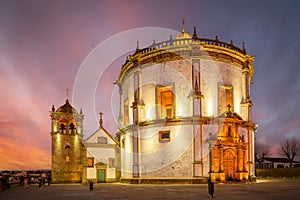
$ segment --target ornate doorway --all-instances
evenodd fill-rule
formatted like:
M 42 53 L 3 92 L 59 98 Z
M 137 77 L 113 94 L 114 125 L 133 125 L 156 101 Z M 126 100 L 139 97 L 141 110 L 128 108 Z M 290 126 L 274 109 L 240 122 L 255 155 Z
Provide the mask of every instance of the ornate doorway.
M 98 169 L 98 181 L 97 179 L 98 183 L 102 183 L 106 182 L 106 170 L 104 169 Z
M 226 179 L 231 179 L 235 178 L 235 157 L 233 151 L 228 150 L 224 152 L 223 163 L 223 167 Z
M 107 165 L 101 162 L 97 162 L 99 163 L 96 163 L 97 175 L 97 181 L 98 183 L 102 183 L 106 182 L 106 175 Z

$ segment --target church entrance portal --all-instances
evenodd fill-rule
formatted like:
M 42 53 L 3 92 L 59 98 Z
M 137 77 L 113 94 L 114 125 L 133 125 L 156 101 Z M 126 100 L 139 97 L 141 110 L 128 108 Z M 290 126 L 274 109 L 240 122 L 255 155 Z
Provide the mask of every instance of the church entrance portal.
M 223 164 L 225 176 L 227 180 L 230 178 L 235 178 L 235 157 L 233 152 L 231 151 L 225 151 L 224 154 L 223 160 Z

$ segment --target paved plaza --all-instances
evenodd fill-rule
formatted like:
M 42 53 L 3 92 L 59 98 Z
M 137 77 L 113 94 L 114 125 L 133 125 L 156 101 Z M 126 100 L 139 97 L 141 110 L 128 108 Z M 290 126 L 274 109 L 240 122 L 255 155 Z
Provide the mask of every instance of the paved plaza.
M 212 199 L 208 194 L 207 185 L 131 185 L 116 183 L 113 184 L 94 184 L 94 190 L 90 192 L 88 186 L 83 186 L 79 184 L 58 184 L 49 186 L 45 186 L 40 189 L 37 185 L 32 185 L 28 188 L 20 187 L 13 188 L 6 191 L 0 192 L 0 200 L 28 200 L 26 199 L 34 200 L 84 200 L 107 199 L 190 199 Z M 300 199 L 300 179 L 259 179 L 257 183 L 249 184 L 244 183 L 222 184 L 216 184 L 214 199 L 234 200 L 237 199 L 253 200 L 268 199 L 276 200 L 289 199 Z

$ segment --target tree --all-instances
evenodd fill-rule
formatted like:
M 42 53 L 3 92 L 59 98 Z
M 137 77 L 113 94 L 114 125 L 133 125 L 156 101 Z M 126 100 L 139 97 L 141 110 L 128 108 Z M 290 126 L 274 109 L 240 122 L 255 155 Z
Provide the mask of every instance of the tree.
M 288 159 L 290 163 L 290 167 L 292 167 L 292 164 L 296 156 L 298 155 L 299 151 L 299 141 L 295 138 L 288 138 L 283 142 L 281 142 L 281 147 L 280 145 L 279 153 L 284 156 Z
M 258 143 L 256 143 L 255 146 L 255 162 L 256 160 L 259 164 L 259 167 L 261 167 L 261 163 L 264 161 L 265 157 L 266 157 L 270 154 L 270 150 L 269 146 L 264 144 Z

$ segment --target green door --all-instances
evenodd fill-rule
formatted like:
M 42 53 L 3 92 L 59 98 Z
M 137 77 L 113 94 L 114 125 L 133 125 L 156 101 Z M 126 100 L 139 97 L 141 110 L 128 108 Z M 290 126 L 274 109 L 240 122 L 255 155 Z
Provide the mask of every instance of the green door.
M 106 170 L 104 169 L 99 169 L 98 172 L 98 181 L 99 183 L 103 183 L 106 182 Z

